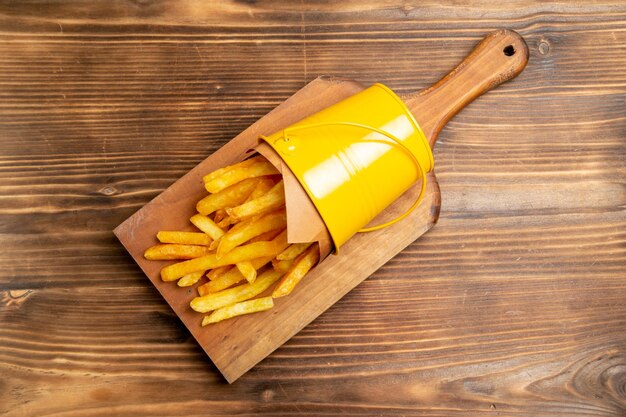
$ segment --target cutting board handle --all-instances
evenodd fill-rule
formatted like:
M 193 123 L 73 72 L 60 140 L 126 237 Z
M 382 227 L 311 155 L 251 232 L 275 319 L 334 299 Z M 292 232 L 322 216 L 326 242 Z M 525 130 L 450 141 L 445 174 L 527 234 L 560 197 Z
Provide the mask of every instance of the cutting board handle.
M 416 94 L 404 98 L 405 102 L 417 120 L 429 141 L 432 149 L 436 141 L 438 134 L 446 123 L 463 108 L 479 96 L 493 88 L 517 76 L 525 67 L 528 61 L 529 52 L 527 44 L 519 34 L 511 30 L 502 29 L 492 32 L 484 38 L 464 60 L 453 70 L 431 87 Z

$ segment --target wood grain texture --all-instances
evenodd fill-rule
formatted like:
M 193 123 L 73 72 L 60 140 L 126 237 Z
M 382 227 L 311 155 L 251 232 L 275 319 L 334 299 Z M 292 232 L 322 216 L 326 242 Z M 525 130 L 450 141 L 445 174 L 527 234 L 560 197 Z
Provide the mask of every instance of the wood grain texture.
M 509 29 L 500 29 L 487 34 L 459 64 L 435 84 L 421 91 L 403 97 L 404 101 L 418 122 L 432 149 L 439 134 L 449 120 L 478 97 L 503 83 L 512 79 L 521 73 L 528 63 L 529 53 L 527 44 L 519 34 Z
M 0 2 L 0 287 L 0 413 L 10 416 L 237 415 L 622 416 L 626 413 L 626 118 L 626 8 L 622 2 L 473 2 L 449 4 L 431 0 L 414 4 L 392 1 L 294 4 L 290 2 L 151 2 L 118 0 L 110 2 Z M 436 173 L 441 187 L 442 209 L 439 224 L 233 385 L 228 386 L 112 235 L 110 230 L 227 141 L 320 74 L 384 83 L 405 95 L 432 84 L 459 61 L 484 34 L 498 27 L 514 28 L 530 45 L 530 63 L 519 77 L 473 102 L 441 131 L 435 151 Z

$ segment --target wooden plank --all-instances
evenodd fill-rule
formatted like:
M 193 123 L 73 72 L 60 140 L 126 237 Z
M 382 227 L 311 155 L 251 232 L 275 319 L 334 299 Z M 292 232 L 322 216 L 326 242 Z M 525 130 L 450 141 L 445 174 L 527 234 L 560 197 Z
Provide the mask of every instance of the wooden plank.
M 397 1 L 306 3 L 302 6 L 284 3 L 143 2 L 118 0 L 101 5 L 77 1 L 0 3 L 0 267 L 0 413 L 11 416 L 210 415 L 408 415 L 623 416 L 625 407 L 623 386 L 625 355 L 626 254 L 624 109 L 626 9 L 622 1 L 566 2 L 471 2 L 446 6 L 436 0 L 411 4 Z M 399 93 L 410 93 L 431 84 L 457 63 L 485 33 L 499 26 L 518 30 L 530 44 L 530 61 L 522 76 L 472 103 L 442 131 L 435 151 L 436 171 L 442 191 L 442 213 L 437 225 L 236 383 L 228 386 L 109 231 L 238 133 L 322 73 L 371 82 L 383 81 Z

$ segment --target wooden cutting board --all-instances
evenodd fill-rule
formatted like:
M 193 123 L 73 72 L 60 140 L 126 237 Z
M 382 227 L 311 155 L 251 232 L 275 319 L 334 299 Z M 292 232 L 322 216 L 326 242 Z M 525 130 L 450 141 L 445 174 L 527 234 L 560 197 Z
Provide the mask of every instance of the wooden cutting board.
M 364 86 L 354 81 L 322 77 L 313 81 L 206 159 L 115 229 L 115 234 L 192 334 L 230 384 L 276 349 L 435 224 L 440 210 L 440 192 L 434 172 L 429 174 L 426 192 L 421 205 L 400 223 L 375 232 L 357 234 L 344 245 L 339 256 L 331 255 L 307 275 L 290 296 L 275 300 L 275 307 L 267 312 L 243 316 L 201 328 L 202 315 L 191 310 L 188 303 L 196 294 L 195 287 L 180 288 L 174 283 L 162 282 L 159 275 L 161 268 L 171 262 L 148 261 L 143 258 L 144 250 L 157 243 L 156 234 L 159 230 L 194 230 L 188 220 L 195 212 L 195 203 L 206 195 L 202 180 L 202 176 L 224 165 L 240 161 L 249 148 L 246 144 L 255 142 L 260 134 L 270 134 L 362 90 Z M 440 130 L 451 117 L 475 98 L 497 85 L 516 76 L 526 66 L 528 50 L 522 38 L 516 32 L 501 30 L 489 34 L 458 67 L 432 87 L 419 93 L 403 98 L 433 145 Z M 374 222 L 393 218 L 405 211 L 416 198 L 419 186 L 408 191 L 382 213 Z

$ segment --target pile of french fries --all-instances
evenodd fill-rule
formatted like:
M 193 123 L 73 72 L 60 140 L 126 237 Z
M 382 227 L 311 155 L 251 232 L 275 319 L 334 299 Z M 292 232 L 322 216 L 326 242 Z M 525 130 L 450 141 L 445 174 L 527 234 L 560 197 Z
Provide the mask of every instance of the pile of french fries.
M 210 313 L 202 319 L 203 326 L 241 315 L 264 311 L 274 307 L 273 299 L 290 294 L 298 283 L 319 262 L 319 248 L 317 243 L 287 244 L 284 186 L 280 172 L 262 156 L 255 156 L 242 162 L 219 169 L 203 177 L 204 186 L 210 194 L 198 202 L 196 208 L 198 212 L 189 221 L 200 231 L 196 232 L 172 231 L 160 231 L 157 235 L 160 244 L 147 249 L 143 255 L 150 260 L 184 260 L 164 267 L 161 271 L 162 281 L 176 281 L 179 287 L 197 286 L 198 296 L 191 300 L 190 305 L 193 310 L 202 313 Z M 267 292 L 272 286 L 271 295 L 254 298 Z

